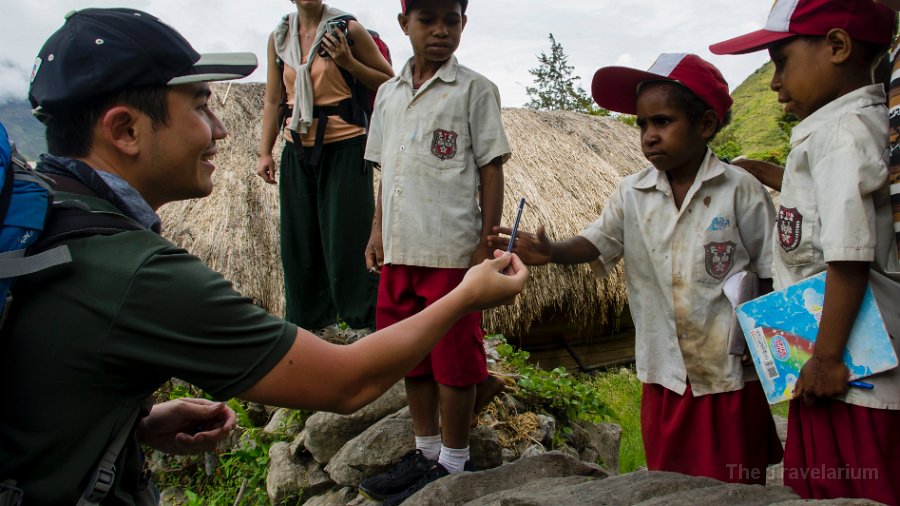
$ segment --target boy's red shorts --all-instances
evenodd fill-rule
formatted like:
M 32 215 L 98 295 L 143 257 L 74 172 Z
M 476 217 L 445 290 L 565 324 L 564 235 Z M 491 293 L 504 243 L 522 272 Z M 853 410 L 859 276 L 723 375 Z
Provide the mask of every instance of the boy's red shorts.
M 433 268 L 391 264 L 382 268 L 376 307 L 376 328 L 380 330 L 419 312 L 452 290 L 462 281 L 467 269 Z M 432 376 L 437 384 L 455 387 L 465 387 L 477 384 L 488 376 L 480 311 L 464 315 L 454 324 L 426 358 L 406 375 L 410 378 Z
M 649 471 L 671 471 L 689 475 L 709 477 L 730 483 L 766 484 L 767 466 L 781 461 L 783 455 L 781 443 L 767 401 L 758 381 L 749 381 L 741 390 L 695 397 L 689 383 L 683 396 L 656 384 L 644 384 L 641 405 L 642 433 L 647 461 Z

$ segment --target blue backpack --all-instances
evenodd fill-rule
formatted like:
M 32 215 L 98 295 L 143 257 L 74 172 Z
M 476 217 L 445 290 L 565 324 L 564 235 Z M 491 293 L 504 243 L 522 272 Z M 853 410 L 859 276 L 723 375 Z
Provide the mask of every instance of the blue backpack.
M 44 229 L 52 206 L 52 193 L 50 181 L 33 170 L 10 142 L 5 128 L 0 122 L 0 189 L 0 218 L 2 222 L 0 229 L 0 316 L 0 326 L 5 319 L 11 298 L 10 289 L 17 277 L 72 261 L 67 246 L 58 246 L 33 255 L 28 255 L 26 250 L 37 241 Z

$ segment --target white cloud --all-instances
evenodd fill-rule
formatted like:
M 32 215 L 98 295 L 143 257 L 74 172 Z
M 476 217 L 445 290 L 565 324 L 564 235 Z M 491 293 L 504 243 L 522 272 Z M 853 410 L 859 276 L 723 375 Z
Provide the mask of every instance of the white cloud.
M 461 62 L 493 79 L 500 88 L 504 105 L 520 106 L 527 100 L 524 88 L 532 82 L 528 69 L 537 65 L 536 54 L 549 51 L 548 33 L 552 32 L 564 48 L 584 88 L 589 88 L 591 76 L 598 67 L 609 65 L 627 65 L 646 69 L 661 52 L 694 52 L 718 66 L 733 88 L 768 59 L 764 52 L 743 56 L 713 56 L 707 49 L 708 45 L 763 26 L 771 0 L 677 0 L 669 2 L 634 0 L 626 2 L 607 0 L 570 0 L 551 4 L 538 0 L 480 0 L 469 4 L 469 21 L 458 55 Z M 294 7 L 286 0 L 92 0 L 91 5 L 97 7 L 127 6 L 142 9 L 158 16 L 181 32 L 201 52 L 226 51 L 253 51 L 262 65 L 248 80 L 264 80 L 267 36 L 279 18 Z M 4 6 L 4 19 L 9 20 L 0 31 L 0 47 L 4 47 L 4 56 L 16 66 L 17 71 L 0 70 L 0 90 L 24 90 L 33 60 L 44 40 L 62 24 L 65 12 L 85 5 L 71 0 L 42 0 L 41 2 L 11 1 Z M 334 0 L 333 4 L 357 15 L 366 26 L 379 32 L 392 50 L 395 70 L 399 70 L 411 53 L 408 41 L 397 26 L 398 0 Z

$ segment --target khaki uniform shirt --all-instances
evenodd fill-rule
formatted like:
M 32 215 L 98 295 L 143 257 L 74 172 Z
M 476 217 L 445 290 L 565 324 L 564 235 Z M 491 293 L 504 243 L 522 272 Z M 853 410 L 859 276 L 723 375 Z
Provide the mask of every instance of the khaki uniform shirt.
M 745 381 L 757 378 L 751 366 L 745 371 L 738 356 L 728 354 L 727 342 L 733 313 L 731 304 L 723 293 L 723 284 L 729 276 L 744 270 L 755 272 L 761 278 L 770 278 L 772 231 L 774 212 L 771 200 L 762 185 L 742 169 L 723 163 L 709 150 L 679 211 L 676 207 L 669 182 L 664 172 L 651 167 L 624 179 L 608 200 L 602 216 L 580 233 L 599 249 L 600 257 L 593 267 L 603 273 L 608 272 L 624 257 L 630 308 L 636 328 L 636 366 L 641 382 L 657 384 L 682 395 L 689 380 L 695 396 L 732 391 L 742 388 Z
M 900 267 L 897 260 L 887 180 L 887 158 L 888 118 L 882 86 L 872 85 L 854 91 L 827 104 L 794 127 L 791 136 L 792 149 L 786 163 L 777 226 L 774 260 L 775 286 L 781 288 L 826 270 L 828 262 L 837 261 L 871 262 L 870 279 L 875 298 L 897 351 L 900 334 Z M 864 380 L 876 386 L 871 391 L 852 387 L 843 399 L 849 403 L 878 409 L 900 409 L 900 370 L 895 369 Z
M 442 268 L 467 268 L 480 239 L 482 219 L 478 198 L 479 169 L 499 157 L 505 162 L 510 157 L 510 148 L 501 119 L 499 90 L 490 80 L 458 63 L 454 56 L 431 79 L 414 92 L 410 59 L 400 74 L 380 86 L 370 128 L 365 158 L 382 166 L 382 226 L 385 263 Z

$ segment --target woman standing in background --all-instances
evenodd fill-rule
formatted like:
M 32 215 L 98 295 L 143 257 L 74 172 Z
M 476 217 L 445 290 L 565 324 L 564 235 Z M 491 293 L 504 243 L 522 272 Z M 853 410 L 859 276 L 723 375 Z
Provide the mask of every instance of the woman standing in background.
M 286 142 L 280 163 L 281 250 L 285 281 L 285 318 L 330 340 L 338 337 L 337 320 L 339 316 L 350 328 L 350 341 L 374 329 L 374 309 L 378 283 L 376 275 L 366 270 L 364 255 L 374 210 L 372 174 L 363 158 L 366 139 L 366 121 L 347 113 L 353 104 L 353 84 L 357 82 L 369 90 L 375 90 L 393 75 L 393 70 L 366 29 L 350 15 L 318 0 L 292 0 L 297 10 L 284 16 L 268 39 L 267 81 L 262 121 L 262 135 L 257 172 L 267 183 L 275 184 L 277 171 L 272 152 L 277 137 L 281 135 Z

